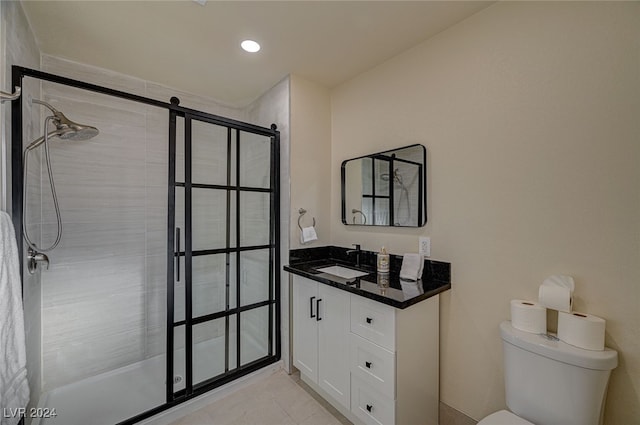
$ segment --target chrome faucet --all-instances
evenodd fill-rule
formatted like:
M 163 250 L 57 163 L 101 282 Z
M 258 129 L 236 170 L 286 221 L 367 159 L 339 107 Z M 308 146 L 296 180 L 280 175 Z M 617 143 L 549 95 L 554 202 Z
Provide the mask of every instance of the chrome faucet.
M 356 267 L 360 267 L 360 260 L 361 248 L 360 244 L 352 244 L 355 248 L 355 249 L 348 250 L 347 249 L 346 254 L 349 255 L 353 253 L 356 253 Z

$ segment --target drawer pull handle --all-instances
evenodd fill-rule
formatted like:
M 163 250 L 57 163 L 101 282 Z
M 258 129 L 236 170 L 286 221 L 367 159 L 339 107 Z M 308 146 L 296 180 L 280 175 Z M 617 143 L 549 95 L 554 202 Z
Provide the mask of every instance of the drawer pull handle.
M 370 362 L 366 361 L 365 364 L 365 365 L 367 368 L 371 368 L 372 364 L 372 362 Z
M 315 318 L 316 316 L 313 312 L 313 300 L 317 297 L 313 296 L 311 297 L 310 298 L 310 318 Z
M 373 320 L 372 318 L 368 317 L 366 319 L 367 324 L 371 324 Z
M 366 408 L 368 412 L 372 412 L 373 406 L 368 404 L 367 403 Z

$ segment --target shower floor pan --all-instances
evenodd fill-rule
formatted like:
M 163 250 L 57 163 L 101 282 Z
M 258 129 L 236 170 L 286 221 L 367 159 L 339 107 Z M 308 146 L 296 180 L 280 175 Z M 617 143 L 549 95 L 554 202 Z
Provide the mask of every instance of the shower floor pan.
M 31 425 L 113 425 L 165 403 L 165 380 L 166 356 L 162 354 L 139 362 L 54 389 L 42 395 L 37 407 L 51 412 L 55 409 L 56 416 L 47 418 L 34 418 Z M 194 345 L 194 384 L 223 372 L 223 368 L 218 367 L 220 355 L 224 358 L 224 337 L 218 337 Z M 248 338 L 243 340 L 243 353 L 253 360 L 266 355 L 266 348 L 262 348 L 254 341 Z M 174 378 L 180 382 L 174 387 L 176 391 L 184 388 L 184 366 L 176 365 Z M 175 351 L 174 359 L 183 359 L 185 354 L 183 348 Z M 230 344 L 230 357 L 235 358 L 235 345 Z

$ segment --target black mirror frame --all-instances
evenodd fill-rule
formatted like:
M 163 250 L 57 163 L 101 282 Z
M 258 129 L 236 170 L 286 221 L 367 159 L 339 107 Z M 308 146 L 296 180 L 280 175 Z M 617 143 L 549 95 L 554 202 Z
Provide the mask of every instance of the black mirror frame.
M 411 228 L 424 227 L 427 223 L 428 219 L 427 214 L 427 151 L 425 146 L 421 144 L 413 144 L 393 149 L 344 160 L 341 164 L 341 220 L 344 225 L 355 226 L 392 227 L 400 227 Z M 346 164 L 351 161 L 368 158 L 374 158 L 377 156 L 384 156 L 399 150 L 407 149 L 413 147 L 421 147 L 423 154 L 422 160 L 424 165 L 423 178 L 419 179 L 418 212 L 418 217 L 424 220 L 416 226 L 403 226 L 391 224 L 385 225 L 350 223 L 346 220 Z

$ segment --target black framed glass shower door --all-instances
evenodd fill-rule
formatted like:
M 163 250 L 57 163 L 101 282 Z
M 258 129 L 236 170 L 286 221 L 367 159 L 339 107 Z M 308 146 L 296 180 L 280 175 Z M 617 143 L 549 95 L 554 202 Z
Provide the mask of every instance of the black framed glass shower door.
M 167 402 L 201 393 L 275 361 L 280 358 L 279 341 L 279 245 L 278 140 L 273 131 L 199 115 L 171 113 L 169 137 L 169 245 L 175 248 L 168 254 L 167 289 L 167 377 L 173 377 L 173 382 L 167 379 Z

